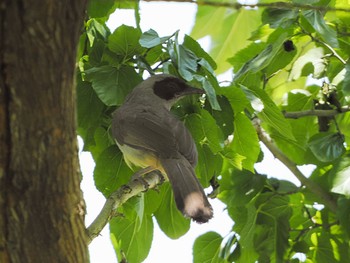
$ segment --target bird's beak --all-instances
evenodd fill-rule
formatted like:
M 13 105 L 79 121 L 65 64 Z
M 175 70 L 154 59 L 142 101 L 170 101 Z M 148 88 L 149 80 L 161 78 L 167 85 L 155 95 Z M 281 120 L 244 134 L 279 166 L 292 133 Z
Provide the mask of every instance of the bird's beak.
M 179 96 L 180 97 L 188 95 L 196 94 L 200 94 L 201 95 L 205 94 L 205 91 L 201 89 L 195 88 L 191 86 L 188 85 L 182 92 L 178 94 Z

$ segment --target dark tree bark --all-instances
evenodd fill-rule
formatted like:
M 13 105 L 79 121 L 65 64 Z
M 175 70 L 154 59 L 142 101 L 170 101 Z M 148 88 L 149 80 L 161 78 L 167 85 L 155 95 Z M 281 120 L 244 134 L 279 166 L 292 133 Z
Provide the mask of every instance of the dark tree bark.
M 88 262 L 87 242 L 85 232 L 82 209 L 83 200 L 80 188 L 80 176 L 77 152 L 74 74 L 77 44 L 83 25 L 86 0 L 44 0 L 40 1 L 28 0 L 0 0 L 0 262 L 63 262 Z

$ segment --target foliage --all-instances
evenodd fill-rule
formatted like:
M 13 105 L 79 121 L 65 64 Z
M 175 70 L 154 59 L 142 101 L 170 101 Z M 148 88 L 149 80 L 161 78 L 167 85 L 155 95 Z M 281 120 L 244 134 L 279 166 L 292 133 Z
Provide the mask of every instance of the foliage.
M 194 262 L 299 262 L 298 255 L 304 255 L 306 262 L 348 262 L 350 234 L 349 221 L 350 202 L 349 195 L 350 114 L 345 107 L 349 104 L 350 86 L 349 56 L 350 52 L 350 12 L 333 10 L 347 7 L 347 1 L 312 0 L 288 2 L 256 8 L 235 8 L 199 5 L 195 25 L 190 36 L 186 35 L 181 44 L 177 32 L 169 36 L 160 36 L 153 30 L 146 31 L 123 25 L 111 33 L 105 23 L 109 15 L 117 8 L 135 8 L 135 19 L 139 22 L 138 5 L 127 1 L 105 1 L 101 5 L 96 1 L 90 1 L 89 14 L 81 40 L 79 55 L 79 71 L 77 78 L 79 135 L 84 139 L 85 150 L 90 151 L 96 163 L 95 174 L 96 186 L 106 197 L 127 182 L 132 173 L 125 164 L 121 154 L 110 135 L 111 114 L 123 101 L 132 88 L 141 81 L 144 73 L 166 72 L 181 77 L 195 86 L 202 87 L 207 94 L 200 102 L 187 97 L 173 110 L 190 130 L 197 144 L 199 155 L 199 163 L 196 172 L 205 188 L 215 181 L 220 185 L 217 196 L 226 206 L 233 223 L 232 232 L 227 239 L 212 231 L 200 236 L 194 244 Z M 117 254 L 131 262 L 140 262 L 146 258 L 152 241 L 154 216 L 163 232 L 171 238 L 177 238 L 189 231 L 190 223 L 176 209 L 169 186 L 165 184 L 160 187 L 159 192 L 149 191 L 131 199 L 117 210 L 124 216 L 112 219 L 110 228 Z M 304 178 L 310 187 L 299 186 L 287 181 L 270 178 L 255 171 L 254 164 L 261 161 L 262 154 L 259 142 L 266 135 L 278 151 L 278 157 L 296 174 L 297 165 L 312 164 L 316 167 L 309 178 Z M 208 54 L 195 40 L 208 35 L 212 44 Z M 216 76 L 228 69 L 234 77 L 232 81 L 219 83 Z M 256 119 L 261 122 L 265 135 L 257 133 Z M 315 191 L 314 184 L 321 188 L 321 192 Z M 292 111 L 294 118 L 285 118 Z M 310 110 L 311 114 L 304 116 L 303 113 Z M 308 4 L 301 9 L 300 4 Z

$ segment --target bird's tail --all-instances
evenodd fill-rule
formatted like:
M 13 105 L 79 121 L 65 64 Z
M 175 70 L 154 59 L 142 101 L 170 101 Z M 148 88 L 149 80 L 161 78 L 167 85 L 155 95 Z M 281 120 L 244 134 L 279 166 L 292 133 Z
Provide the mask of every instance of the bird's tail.
M 204 223 L 213 217 L 213 211 L 211 206 L 205 194 L 203 189 L 196 176 L 193 168 L 189 162 L 184 158 L 178 159 L 164 159 L 160 161 L 168 178 L 172 187 L 176 204 L 178 209 L 187 217 L 191 218 L 195 221 L 199 223 Z

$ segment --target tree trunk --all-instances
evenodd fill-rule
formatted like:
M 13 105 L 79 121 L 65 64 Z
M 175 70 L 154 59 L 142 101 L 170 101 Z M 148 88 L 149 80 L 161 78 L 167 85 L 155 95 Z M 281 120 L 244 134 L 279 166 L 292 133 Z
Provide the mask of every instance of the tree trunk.
M 0 211 L 0 263 L 51 262 L 88 262 L 87 242 L 85 234 L 82 195 L 80 189 L 80 176 L 77 152 L 74 74 L 76 58 L 76 49 L 83 22 L 86 0 L 45 0 L 41 1 L 19 0 L 0 0 Z

